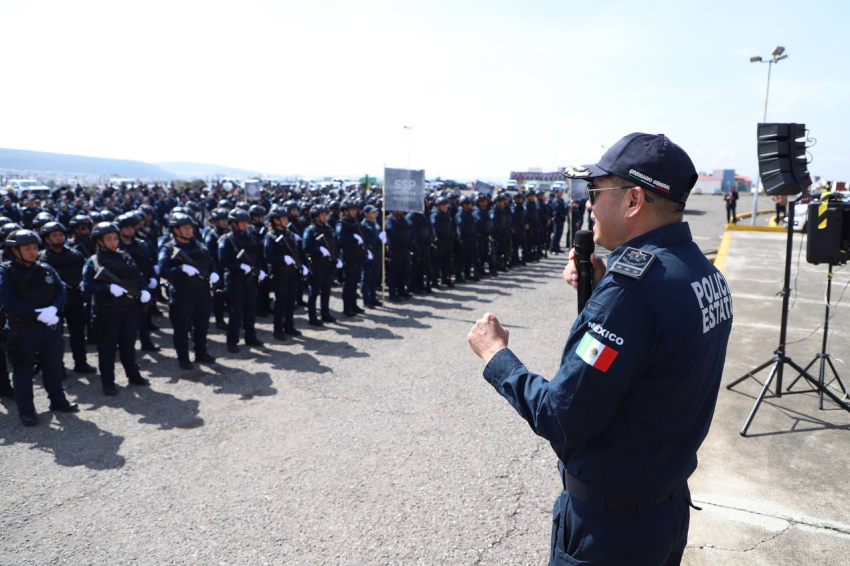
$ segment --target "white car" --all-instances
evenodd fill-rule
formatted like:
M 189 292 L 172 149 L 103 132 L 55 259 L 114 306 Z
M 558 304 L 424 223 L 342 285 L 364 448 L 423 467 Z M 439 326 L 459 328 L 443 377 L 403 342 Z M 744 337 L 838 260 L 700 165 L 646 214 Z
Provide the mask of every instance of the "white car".
M 28 194 L 36 196 L 48 196 L 50 192 L 50 189 L 37 180 L 29 179 L 13 179 L 8 181 L 6 188 L 13 190 L 18 199 L 25 190 Z
M 793 222 L 793 229 L 796 231 L 805 232 L 807 228 L 808 210 L 810 204 L 819 202 L 820 194 L 812 195 L 812 201 L 809 203 L 797 203 L 795 206 L 795 212 Z M 835 195 L 839 195 L 843 202 L 850 202 L 850 192 L 836 192 Z M 783 225 L 787 228 L 787 213 L 783 221 Z

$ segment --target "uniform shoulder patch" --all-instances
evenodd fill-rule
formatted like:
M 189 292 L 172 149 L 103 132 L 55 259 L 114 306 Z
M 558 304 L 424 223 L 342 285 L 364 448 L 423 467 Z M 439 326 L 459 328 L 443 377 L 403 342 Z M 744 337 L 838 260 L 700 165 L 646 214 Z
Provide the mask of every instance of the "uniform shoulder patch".
M 635 279 L 640 280 L 647 271 L 657 257 L 653 254 L 633 247 L 628 247 L 613 264 L 609 270 L 629 277 Z

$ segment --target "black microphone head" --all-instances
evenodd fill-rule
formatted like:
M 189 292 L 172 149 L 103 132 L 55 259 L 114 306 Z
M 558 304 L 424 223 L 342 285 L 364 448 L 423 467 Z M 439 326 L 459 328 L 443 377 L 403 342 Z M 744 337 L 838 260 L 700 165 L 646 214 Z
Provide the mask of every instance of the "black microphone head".
M 580 230 L 576 232 L 574 240 L 574 246 L 577 253 L 583 253 L 588 255 L 595 252 L 595 245 L 593 239 L 593 232 L 589 230 Z

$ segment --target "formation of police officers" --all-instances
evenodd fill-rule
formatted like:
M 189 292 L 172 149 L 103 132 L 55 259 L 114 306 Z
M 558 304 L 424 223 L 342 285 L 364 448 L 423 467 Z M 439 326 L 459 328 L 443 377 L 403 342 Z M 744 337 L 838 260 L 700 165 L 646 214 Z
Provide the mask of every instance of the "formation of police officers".
M 99 374 L 104 395 L 118 395 L 114 370 L 117 354 L 131 386 L 149 386 L 137 363 L 135 345 L 139 339 L 142 351 L 159 351 L 151 338 L 158 301 L 168 304 L 179 368 L 186 370 L 216 361 L 206 347 L 211 314 L 217 327 L 226 332 L 227 350 L 239 353 L 241 337 L 249 347 L 263 347 L 256 333 L 256 317 L 272 315 L 274 340 L 302 335 L 293 322 L 296 308 L 307 306 L 308 324 L 319 327 L 336 321 L 329 308 L 332 285 L 342 282 L 343 315 L 351 318 L 367 312 L 358 305 L 358 295 L 366 308 L 382 307 L 379 293 L 385 264 L 389 300 L 402 301 L 417 294 L 491 276 L 560 251 L 567 206 L 559 193 L 530 192 L 461 195 L 457 190 L 427 195 L 423 212 L 388 212 L 382 227 L 380 192 L 364 187 L 345 195 L 340 189 L 322 190 L 283 186 L 265 188 L 253 204 L 245 201 L 240 189 L 227 183 L 202 192 L 167 190 L 161 187 L 105 188 L 92 195 L 82 187 L 60 189 L 40 204 L 35 197 L 7 195 L 0 210 L 0 242 L 3 246 L 0 268 L 0 327 L 4 327 L 6 356 L 0 354 L 0 396 L 14 398 L 24 426 L 39 424 L 33 401 L 33 377 L 40 371 L 52 411 L 76 412 L 80 409 L 64 396 L 63 333 L 67 326 L 75 373 Z M 86 344 L 96 344 L 97 368 L 88 363 Z M 11 383 L 6 358 L 13 368 Z M 190 359 L 190 335 L 195 360 Z

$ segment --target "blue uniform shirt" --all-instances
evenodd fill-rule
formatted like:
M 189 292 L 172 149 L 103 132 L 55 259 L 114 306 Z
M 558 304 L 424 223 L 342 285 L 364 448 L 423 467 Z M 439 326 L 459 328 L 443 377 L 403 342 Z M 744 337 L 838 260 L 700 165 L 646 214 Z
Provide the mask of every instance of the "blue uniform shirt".
M 654 500 L 681 487 L 697 466 L 696 453 L 708 432 L 716 402 L 732 321 L 732 300 L 725 279 L 704 256 L 692 239 L 687 223 L 675 223 L 641 235 L 610 253 L 608 270 L 573 325 L 562 354 L 560 368 L 552 381 L 530 372 L 507 347 L 494 355 L 483 372 L 486 379 L 506 398 L 539 436 L 546 438 L 569 473 L 610 495 L 638 500 Z M 612 265 L 628 253 L 645 262 L 651 253 L 655 257 L 640 279 L 611 271 Z

